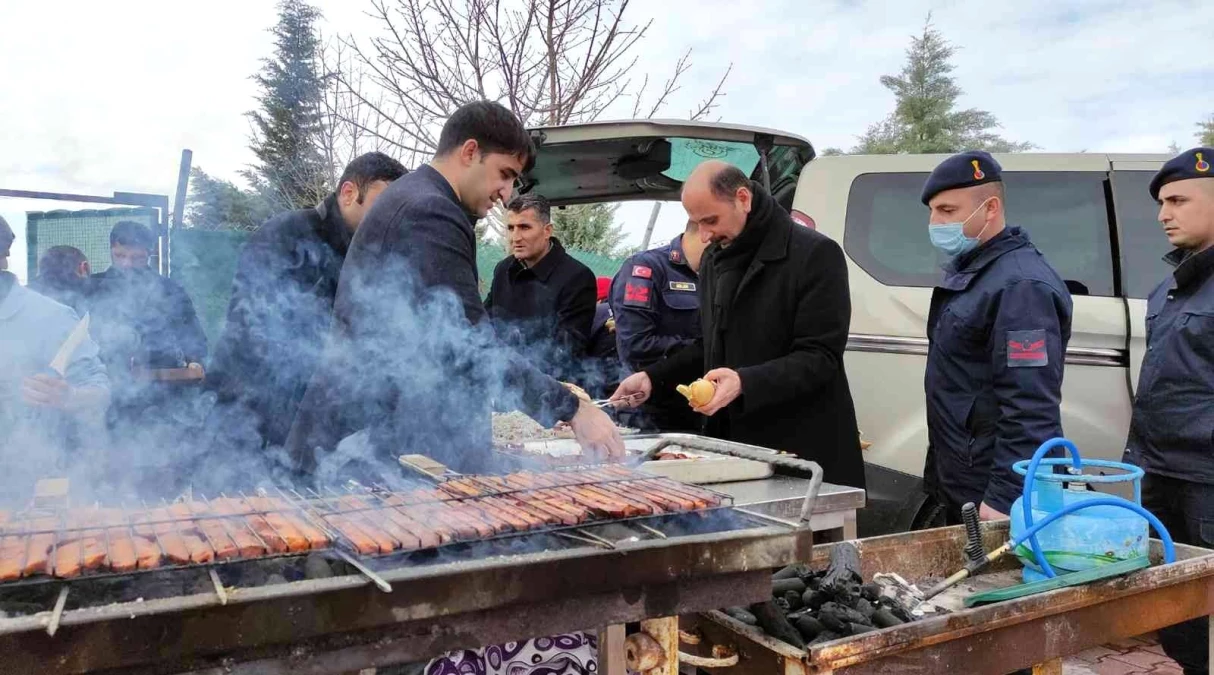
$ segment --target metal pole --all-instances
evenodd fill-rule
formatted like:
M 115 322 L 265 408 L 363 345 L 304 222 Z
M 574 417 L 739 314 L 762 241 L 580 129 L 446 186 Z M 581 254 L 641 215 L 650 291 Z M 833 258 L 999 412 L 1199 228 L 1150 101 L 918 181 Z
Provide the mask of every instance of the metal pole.
M 662 205 L 662 201 L 655 201 L 642 242 L 641 247 L 642 250 L 648 250 L 651 238 L 656 222 L 659 213 Z
M 182 226 L 185 205 L 192 162 L 192 151 L 188 149 L 182 149 L 177 186 L 174 198 L 171 225 L 165 232 L 166 273 L 171 277 L 171 230 Z

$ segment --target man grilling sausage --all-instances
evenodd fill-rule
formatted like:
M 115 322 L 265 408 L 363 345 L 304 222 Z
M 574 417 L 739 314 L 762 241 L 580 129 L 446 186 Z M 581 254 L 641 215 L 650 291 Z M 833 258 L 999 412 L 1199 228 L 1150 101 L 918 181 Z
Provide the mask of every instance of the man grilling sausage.
M 495 337 L 478 292 L 474 220 L 485 216 L 495 201 L 509 201 L 515 181 L 532 159 L 534 150 L 525 128 L 507 108 L 484 100 L 460 107 L 444 125 L 434 160 L 393 183 L 381 194 L 352 240 L 340 278 L 334 306 L 334 335 L 323 365 L 308 387 L 286 445 L 297 468 L 304 473 L 356 463 L 369 464 L 373 477 L 390 477 L 395 455 L 423 453 L 458 471 L 483 471 L 490 460 L 490 402 L 519 409 L 550 427 L 558 421 L 568 421 L 583 448 L 622 457 L 623 442 L 611 419 L 504 346 Z M 360 434 L 339 446 L 339 442 L 362 429 Z

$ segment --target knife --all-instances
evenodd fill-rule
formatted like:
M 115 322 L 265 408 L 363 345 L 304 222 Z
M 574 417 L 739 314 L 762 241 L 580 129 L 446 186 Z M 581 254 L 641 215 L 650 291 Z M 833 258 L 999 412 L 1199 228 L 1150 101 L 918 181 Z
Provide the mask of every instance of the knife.
M 88 337 L 90 314 L 86 313 L 62 344 L 48 366 L 62 377 L 66 377 L 66 371 L 71 358 L 79 346 Z

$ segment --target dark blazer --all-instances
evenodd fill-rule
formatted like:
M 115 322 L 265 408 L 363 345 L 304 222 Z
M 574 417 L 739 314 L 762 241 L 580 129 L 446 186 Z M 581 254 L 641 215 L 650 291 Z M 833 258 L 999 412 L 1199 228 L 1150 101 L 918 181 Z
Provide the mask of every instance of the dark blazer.
M 216 410 L 215 431 L 252 433 L 251 437 L 239 439 L 241 447 L 254 449 L 262 445 L 281 446 L 285 441 L 298 406 L 323 353 L 341 268 L 353 234 L 342 218 L 333 194 L 316 207 L 286 212 L 273 217 L 253 233 L 242 249 L 234 279 L 224 331 L 216 346 L 208 376 L 208 386 L 217 391 L 220 405 Z
M 498 341 L 486 316 L 478 289 L 474 224 L 445 178 L 430 166 L 424 166 L 392 183 L 377 199 L 353 238 L 340 278 L 335 302 L 331 345 L 302 402 L 286 446 L 299 472 L 321 471 L 321 479 L 329 481 L 326 470 L 351 463 L 371 464 L 372 479 L 387 479 L 396 470 L 395 457 L 405 454 L 426 454 L 460 472 L 484 471 L 490 459 L 490 406 L 520 410 L 546 425 L 571 419 L 579 403 L 574 395 Z M 368 433 L 347 444 L 338 455 L 329 456 L 342 439 L 361 429 Z
M 738 371 L 744 392 L 732 404 L 707 420 L 706 432 L 716 437 L 786 451 L 821 464 L 827 482 L 864 488 L 864 470 L 854 409 L 843 362 L 850 318 L 850 301 L 845 258 L 838 244 L 816 231 L 795 224 L 758 184 L 751 182 L 755 201 L 745 227 L 761 226 L 766 232 L 741 278 L 734 298 L 717 298 L 719 245 L 707 248 L 699 279 L 702 337 L 691 346 L 646 370 L 656 387 L 669 389 L 680 383 L 687 383 L 720 366 Z

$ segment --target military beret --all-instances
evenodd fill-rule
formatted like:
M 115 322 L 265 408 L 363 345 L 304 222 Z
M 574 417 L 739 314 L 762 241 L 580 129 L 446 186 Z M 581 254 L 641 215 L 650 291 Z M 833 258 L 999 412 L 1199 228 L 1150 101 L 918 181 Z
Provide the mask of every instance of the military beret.
M 1211 167 L 1211 162 L 1214 162 L 1214 148 L 1206 147 L 1197 147 L 1181 153 L 1167 162 L 1153 178 L 1148 186 L 1152 198 L 1156 200 L 1163 185 L 1177 181 L 1198 178 L 1214 178 L 1214 171 Z
M 924 186 L 921 197 L 922 204 L 927 205 L 932 198 L 943 191 L 1001 181 L 1001 165 L 986 151 L 966 151 L 952 156 L 940 163 L 931 173 Z

